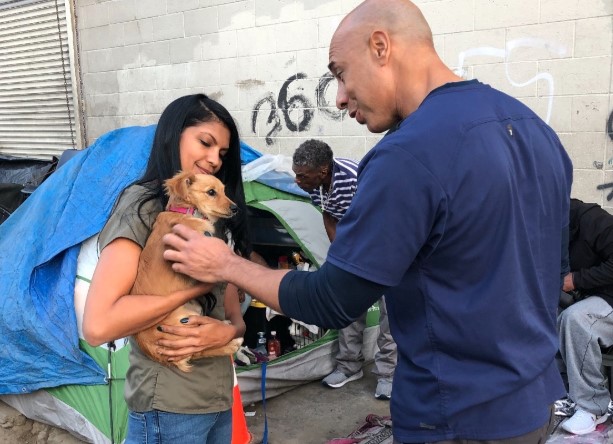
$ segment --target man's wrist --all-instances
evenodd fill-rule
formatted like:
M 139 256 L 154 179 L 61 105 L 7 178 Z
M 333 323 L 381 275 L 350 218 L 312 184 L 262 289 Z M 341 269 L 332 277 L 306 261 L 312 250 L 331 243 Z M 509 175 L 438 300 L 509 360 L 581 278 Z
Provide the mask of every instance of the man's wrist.
M 222 282 L 229 282 L 237 285 L 233 278 L 235 277 L 235 272 L 240 269 L 241 265 L 240 261 L 246 259 L 243 259 L 234 253 L 235 252 L 230 251 L 225 259 L 221 269 L 218 271 Z

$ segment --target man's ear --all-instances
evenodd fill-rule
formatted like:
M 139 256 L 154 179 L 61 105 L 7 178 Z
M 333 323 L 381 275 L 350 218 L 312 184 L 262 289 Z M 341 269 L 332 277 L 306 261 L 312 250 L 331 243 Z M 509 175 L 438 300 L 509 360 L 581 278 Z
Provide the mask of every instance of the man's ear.
M 390 49 L 391 49 L 389 36 L 385 31 L 376 31 L 372 32 L 369 41 L 369 46 L 374 59 L 379 65 L 384 65 L 388 62 L 390 55 Z

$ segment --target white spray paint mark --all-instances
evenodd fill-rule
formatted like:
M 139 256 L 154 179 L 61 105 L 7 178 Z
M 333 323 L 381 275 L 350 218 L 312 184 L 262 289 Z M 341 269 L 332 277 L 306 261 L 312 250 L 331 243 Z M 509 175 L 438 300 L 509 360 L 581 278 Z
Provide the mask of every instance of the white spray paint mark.
M 510 74 L 508 61 L 513 50 L 524 47 L 545 49 L 558 55 L 562 56 L 566 54 L 567 50 L 563 45 L 552 43 L 540 38 L 521 38 L 509 41 L 504 49 L 492 47 L 481 47 L 473 48 L 460 52 L 459 56 L 458 67 L 454 70 L 457 75 L 465 78 L 466 72 L 464 65 L 465 59 L 471 57 L 481 55 L 497 57 L 504 59 L 505 65 L 505 72 L 507 79 L 512 86 L 517 87 L 523 87 L 542 79 L 547 82 L 549 91 L 547 95 L 548 99 L 548 108 L 545 121 L 549 123 L 553 106 L 554 84 L 554 80 L 551 74 L 547 73 L 540 73 L 525 82 L 518 82 L 512 79 Z

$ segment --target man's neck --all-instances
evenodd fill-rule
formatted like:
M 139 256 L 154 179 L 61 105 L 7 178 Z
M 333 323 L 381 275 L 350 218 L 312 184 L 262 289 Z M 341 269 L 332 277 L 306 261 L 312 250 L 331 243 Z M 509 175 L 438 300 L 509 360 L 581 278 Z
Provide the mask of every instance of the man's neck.
M 431 91 L 445 84 L 453 82 L 463 81 L 464 79 L 458 76 L 452 71 L 440 60 L 436 54 L 430 54 L 429 63 L 425 64 L 422 68 L 414 72 L 414 76 L 422 79 L 422 81 L 410 81 L 412 82 L 403 86 L 397 94 L 401 120 L 403 120 L 417 109 L 425 99 Z
M 323 178 L 322 183 L 323 188 L 328 192 L 331 188 L 332 183 L 333 171 L 334 163 L 332 162 L 329 167 L 327 175 Z

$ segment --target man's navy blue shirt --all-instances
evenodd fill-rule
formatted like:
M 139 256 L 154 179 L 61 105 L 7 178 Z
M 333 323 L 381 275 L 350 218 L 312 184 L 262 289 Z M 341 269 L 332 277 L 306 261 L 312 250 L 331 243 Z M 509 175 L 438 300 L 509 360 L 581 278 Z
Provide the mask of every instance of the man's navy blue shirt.
M 561 237 L 568 224 L 572 164 L 553 130 L 521 102 L 476 81 L 450 83 L 431 92 L 418 109 L 368 153 L 360 164 L 357 192 L 352 204 L 338 226 L 327 260 L 330 265 L 390 289 L 385 290 L 391 329 L 399 354 L 394 380 L 391 407 L 395 438 L 401 442 L 418 442 L 451 439 L 501 439 L 525 434 L 545 424 L 550 414 L 548 407 L 565 392 L 554 360 L 558 347 L 555 320 L 560 287 Z M 282 282 L 280 300 L 283 311 L 294 318 L 310 310 L 308 322 L 348 313 L 357 300 L 339 292 L 328 304 L 323 298 L 310 302 L 286 290 L 292 273 Z

